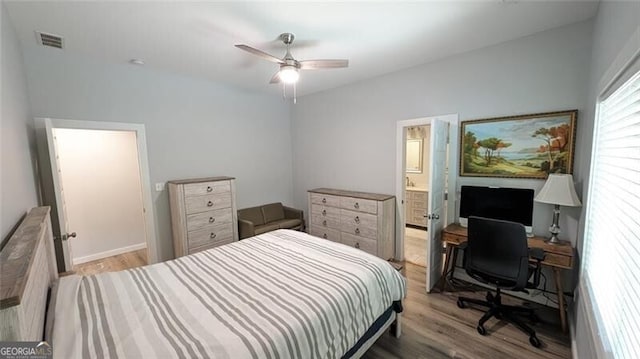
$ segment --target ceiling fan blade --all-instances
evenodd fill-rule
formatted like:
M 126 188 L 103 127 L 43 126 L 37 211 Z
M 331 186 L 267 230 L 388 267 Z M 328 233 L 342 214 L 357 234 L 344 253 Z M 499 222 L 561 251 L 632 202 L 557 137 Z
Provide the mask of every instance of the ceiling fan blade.
M 348 60 L 342 59 L 326 59 L 322 60 L 308 60 L 300 61 L 300 68 L 305 70 L 310 69 L 315 69 L 338 68 L 343 68 L 348 67 Z
M 283 60 L 276 57 L 267 53 L 244 44 L 238 44 L 234 46 L 236 47 L 260 57 L 268 61 L 274 62 L 276 63 L 283 64 L 284 62 Z
M 276 84 L 281 82 L 280 75 L 279 71 L 274 74 L 269 83 L 272 84 Z

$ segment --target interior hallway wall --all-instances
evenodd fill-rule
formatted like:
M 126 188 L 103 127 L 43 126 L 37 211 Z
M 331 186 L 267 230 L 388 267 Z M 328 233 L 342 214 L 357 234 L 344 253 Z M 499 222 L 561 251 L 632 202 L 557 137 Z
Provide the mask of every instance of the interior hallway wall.
M 67 129 L 54 129 L 54 135 L 57 147 L 66 212 L 69 230 L 77 233 L 77 237 L 70 239 L 73 264 L 77 264 L 139 249 L 146 248 L 146 236 L 140 171 L 139 166 L 136 133 L 132 131 L 114 131 Z

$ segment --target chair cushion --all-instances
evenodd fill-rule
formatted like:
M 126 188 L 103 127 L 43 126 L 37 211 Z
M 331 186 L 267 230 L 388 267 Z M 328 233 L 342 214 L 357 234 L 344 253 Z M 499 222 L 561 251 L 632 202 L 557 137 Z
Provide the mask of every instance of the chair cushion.
M 255 227 L 255 235 L 257 235 L 268 232 L 280 229 L 279 225 L 276 223 L 271 223 L 267 224 L 258 226 Z
M 298 229 L 295 227 L 297 227 L 301 226 L 302 222 L 300 219 L 282 219 L 284 220 L 279 220 L 272 223 L 278 225 L 280 229 Z
M 252 207 L 249 208 L 238 210 L 238 218 L 252 222 L 255 226 L 264 225 L 265 223 L 261 208 L 259 207 Z
M 268 223 L 283 219 L 285 218 L 283 205 L 280 203 L 273 203 L 261 206 L 264 219 L 264 223 Z

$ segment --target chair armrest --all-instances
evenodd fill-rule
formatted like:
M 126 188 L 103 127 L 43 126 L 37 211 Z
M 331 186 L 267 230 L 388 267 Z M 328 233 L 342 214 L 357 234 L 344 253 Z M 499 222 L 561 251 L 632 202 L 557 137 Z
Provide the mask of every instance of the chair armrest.
M 303 212 L 304 211 L 297 209 L 291 207 L 283 206 L 285 218 L 290 219 L 301 219 L 301 221 L 304 217 Z
M 246 220 L 242 219 L 238 219 L 239 239 L 243 239 L 251 237 L 255 235 L 255 226 L 254 226 L 253 222 Z
M 541 248 L 529 248 L 529 256 L 534 259 L 538 261 L 543 261 L 545 257 L 544 250 Z
M 540 285 L 541 270 L 542 266 L 541 265 L 541 261 L 545 258 L 544 250 L 540 248 L 529 248 L 529 257 L 536 260 L 536 264 L 532 267 L 533 273 L 533 283 L 529 282 L 526 287 L 531 288 L 536 288 Z

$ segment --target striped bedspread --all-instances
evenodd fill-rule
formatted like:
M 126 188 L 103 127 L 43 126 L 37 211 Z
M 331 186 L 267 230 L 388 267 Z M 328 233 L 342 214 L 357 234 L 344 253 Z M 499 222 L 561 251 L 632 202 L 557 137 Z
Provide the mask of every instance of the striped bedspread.
M 385 261 L 360 250 L 293 231 L 279 230 L 170 261 L 135 269 L 92 276 L 70 276 L 61 278 L 52 294 L 48 339 L 56 358 L 339 358 L 352 347 L 378 317 L 396 301 L 403 299 L 406 292 L 405 279 Z

